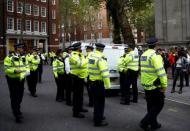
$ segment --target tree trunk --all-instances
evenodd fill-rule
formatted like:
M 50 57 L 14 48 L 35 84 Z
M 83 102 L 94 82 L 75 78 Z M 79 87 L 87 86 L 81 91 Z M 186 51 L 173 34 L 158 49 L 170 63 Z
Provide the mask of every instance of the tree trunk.
M 118 4 L 118 20 L 120 20 L 120 23 L 121 31 L 124 41 L 124 43 L 133 44 L 135 44 L 134 36 L 133 35 L 131 26 L 129 22 L 129 20 L 125 12 L 125 9 L 124 9 L 126 5 L 125 6 L 125 1 L 121 0 L 117 0 Z

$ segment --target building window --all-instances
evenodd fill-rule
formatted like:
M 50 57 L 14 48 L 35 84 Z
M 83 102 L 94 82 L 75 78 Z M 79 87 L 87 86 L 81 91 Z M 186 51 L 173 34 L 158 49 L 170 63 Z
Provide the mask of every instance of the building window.
M 112 32 L 110 32 L 109 37 L 112 38 L 113 36 L 112 37 Z
M 56 5 L 56 1 L 54 0 L 52 0 L 52 5 Z
M 84 34 L 84 39 L 86 42 L 87 38 L 87 34 Z
M 88 26 L 84 25 L 84 31 L 87 31 L 87 27 Z
M 41 0 L 41 2 L 46 2 L 46 0 Z
M 103 36 L 102 32 L 98 32 L 100 33 L 97 35 L 99 35 L 99 39 L 102 39 Z
M 14 18 L 8 17 L 7 20 L 7 29 L 10 30 L 14 30 Z
M 52 34 L 56 34 L 56 24 L 54 23 L 52 23 Z
M 93 33 L 91 33 L 91 40 L 94 40 L 95 38 L 95 34 Z
M 39 32 L 39 21 L 36 21 L 35 19 L 34 24 L 34 32 Z
M 46 22 L 42 22 L 41 25 L 41 32 L 46 33 Z
M 52 10 L 52 19 L 56 19 L 56 11 L 54 10 Z
M 98 25 L 98 29 L 102 29 L 102 22 L 99 22 Z
M 7 11 L 9 12 L 13 12 L 14 10 L 14 1 L 12 0 L 7 0 Z
M 46 17 L 46 8 L 45 7 L 41 7 L 41 15 L 42 17 Z
M 26 28 L 25 26 L 26 31 L 31 32 L 31 20 L 26 20 Z
M 31 15 L 31 4 L 26 4 L 25 7 L 25 12 L 27 15 Z
M 22 13 L 23 11 L 23 3 L 22 2 L 18 2 L 17 5 L 17 13 Z
M 33 12 L 34 16 L 39 16 L 39 6 L 35 5 L 33 7 Z
M 21 19 L 17 19 L 17 30 L 21 30 Z
M 103 18 L 101 13 L 98 13 L 98 19 L 101 20 Z

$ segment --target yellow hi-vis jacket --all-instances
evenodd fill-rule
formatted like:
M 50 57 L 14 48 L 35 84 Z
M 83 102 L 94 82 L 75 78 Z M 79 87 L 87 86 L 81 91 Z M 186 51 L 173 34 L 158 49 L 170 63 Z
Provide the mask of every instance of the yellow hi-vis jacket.
M 30 71 L 36 71 L 38 68 L 38 64 L 40 63 L 40 59 L 38 55 L 27 55 L 27 57 L 26 57 L 30 67 Z
M 124 70 L 124 64 L 123 66 L 124 62 L 124 57 L 125 59 L 124 55 L 120 57 L 117 64 L 117 68 L 118 72 L 123 72 Z
M 88 68 L 87 70 L 88 63 L 87 59 L 85 59 L 84 55 L 81 53 L 76 51 L 72 51 L 71 56 L 69 59 L 71 70 L 71 74 L 72 74 L 79 77 L 80 78 L 86 78 L 88 75 Z
M 21 57 L 17 56 L 10 56 L 12 57 L 7 56 L 4 60 L 4 63 L 5 73 L 8 77 L 13 78 L 20 80 L 23 80 L 26 76 L 28 74 L 29 70 L 28 66 L 24 64 Z M 17 70 L 21 71 L 21 72 L 17 74 L 16 72 L 15 74 L 15 70 Z
M 147 90 L 152 90 L 158 88 L 158 87 L 165 88 L 167 87 L 167 76 L 165 70 L 163 66 L 163 62 L 161 58 L 156 54 L 155 50 L 151 49 L 149 49 L 143 53 L 141 57 L 140 63 L 141 69 L 141 83 L 144 89 Z M 159 77 L 160 83 L 161 84 L 156 87 L 154 84 L 154 83 Z
M 125 67 L 123 67 L 126 72 L 129 68 L 130 69 L 136 71 L 140 70 L 139 69 L 139 57 L 134 51 L 130 51 L 125 57 L 123 61 L 124 62 L 123 66 Z
M 60 60 L 60 59 L 55 57 L 53 61 L 53 65 L 52 63 L 53 67 L 53 73 L 56 79 L 58 76 L 58 74 L 64 74 L 65 70 L 64 72 L 64 62 Z
M 109 70 L 107 61 L 103 58 L 101 57 L 103 56 L 101 52 L 97 51 L 96 51 L 92 53 L 91 52 L 88 58 L 89 59 L 88 62 L 88 66 L 89 78 L 91 81 L 95 81 L 98 80 L 103 81 L 105 86 L 107 89 L 111 88 L 110 80 L 109 75 Z

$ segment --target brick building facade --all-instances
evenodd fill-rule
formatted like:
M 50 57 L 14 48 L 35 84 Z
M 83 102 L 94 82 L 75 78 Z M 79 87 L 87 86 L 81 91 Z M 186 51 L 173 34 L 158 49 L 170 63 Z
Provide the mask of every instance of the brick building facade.
M 0 23 L 0 46 L 1 50 L 0 51 L 0 55 L 1 57 L 9 53 L 9 51 L 15 50 L 13 49 L 14 45 L 18 43 L 24 43 L 28 52 L 32 47 L 37 47 L 42 49 L 47 52 L 48 51 L 59 47 L 60 40 L 59 39 L 59 31 L 60 27 L 59 20 L 59 13 L 57 9 L 59 4 L 57 0 L 2 0 L 0 4 L 0 8 L 1 12 L 0 17 L 1 18 Z

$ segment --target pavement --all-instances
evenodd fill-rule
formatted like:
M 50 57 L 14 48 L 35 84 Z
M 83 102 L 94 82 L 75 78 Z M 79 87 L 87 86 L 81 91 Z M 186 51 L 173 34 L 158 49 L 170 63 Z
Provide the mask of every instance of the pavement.
M 130 106 L 121 105 L 119 104 L 120 96 L 108 97 L 107 96 L 106 101 L 105 114 L 106 118 L 110 125 L 106 127 L 94 127 L 92 119 L 93 117 L 93 109 L 86 106 L 88 102 L 87 95 L 85 92 L 84 105 L 89 111 L 84 119 L 77 119 L 72 117 L 72 107 L 66 106 L 64 102 L 59 103 L 55 101 L 56 87 L 52 73 L 52 70 L 50 66 L 44 66 L 44 70 L 43 79 L 42 83 L 37 85 L 37 91 L 38 97 L 36 98 L 31 97 L 25 84 L 25 92 L 22 104 L 22 109 L 24 117 L 22 124 L 16 124 L 12 115 L 10 107 L 10 102 L 9 93 L 6 81 L 3 73 L 1 70 L 0 77 L 0 131 L 64 131 L 91 131 L 126 131 L 124 130 L 133 131 L 142 131 L 138 125 L 139 122 L 143 117 L 146 113 L 146 103 L 144 99 L 144 94 L 142 93 L 139 94 L 139 101 L 136 105 L 132 103 Z M 169 86 L 166 93 L 166 102 L 164 107 L 158 119 L 161 124 L 162 122 L 162 127 L 159 131 L 189 131 L 190 127 L 189 121 L 190 111 L 190 88 L 185 86 L 182 94 L 175 93 L 173 94 L 170 93 L 172 82 L 173 81 L 169 80 Z M 141 91 L 142 89 L 138 89 Z

